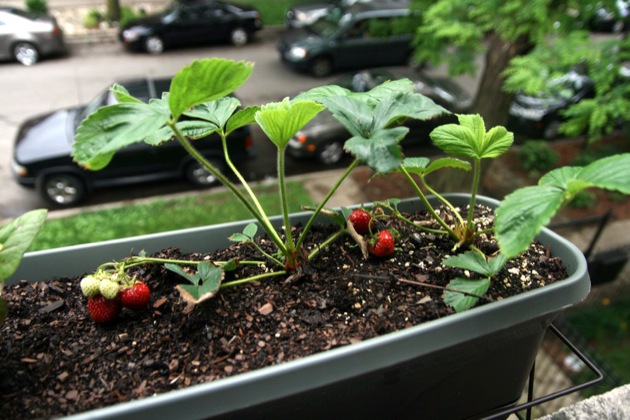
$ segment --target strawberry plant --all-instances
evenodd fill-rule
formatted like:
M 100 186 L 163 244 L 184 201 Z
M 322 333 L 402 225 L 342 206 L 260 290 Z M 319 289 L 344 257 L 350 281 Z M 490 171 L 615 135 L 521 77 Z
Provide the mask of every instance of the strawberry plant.
M 0 228 L 0 324 L 5 319 L 7 311 L 6 304 L 2 297 L 2 290 L 5 280 L 11 276 L 17 269 L 22 259 L 23 255 L 28 249 L 43 225 L 47 214 L 47 210 L 42 209 L 30 211 L 26 213 Z
M 386 82 L 367 92 L 356 93 L 337 86 L 318 87 L 279 102 L 242 108 L 240 102 L 230 95 L 250 78 L 254 64 L 221 59 L 195 60 L 177 73 L 172 82 L 170 92 L 146 105 L 119 86 L 113 86 L 111 91 L 119 103 L 98 109 L 86 118 L 77 129 L 73 150 L 73 158 L 87 169 L 98 170 L 106 166 L 118 149 L 140 142 L 157 146 L 168 141 L 177 141 L 202 165 L 222 182 L 248 210 L 256 222 L 230 238 L 234 241 L 250 244 L 263 254 L 264 261 L 225 261 L 202 262 L 161 260 L 138 256 L 101 268 L 111 276 L 125 277 L 124 270 L 139 264 L 160 263 L 188 280 L 189 284 L 180 287 L 181 294 L 193 304 L 213 296 L 222 288 L 249 281 L 282 276 L 299 277 L 306 271 L 305 266 L 323 248 L 344 234 L 350 234 L 357 240 L 365 257 L 371 252 L 383 257 L 395 252 L 393 236 L 382 228 L 370 244 L 363 236 L 372 233 L 374 218 L 393 217 L 408 221 L 397 209 L 395 200 L 380 204 L 359 219 L 346 209 L 330 213 L 325 205 L 341 184 L 358 165 L 366 164 L 380 174 L 399 171 L 406 177 L 439 227 L 435 228 L 414 225 L 418 229 L 452 238 L 454 251 L 466 251 L 449 264 L 481 267 L 479 272 L 489 281 L 499 267 L 498 261 L 511 258 L 524 251 L 556 212 L 579 192 L 594 186 L 630 194 L 630 154 L 619 155 L 596 162 L 584 168 L 565 168 L 551 172 L 542 178 L 539 185 L 514 192 L 501 203 L 492 226 L 480 228 L 475 224 L 474 213 L 483 160 L 497 158 L 512 146 L 513 136 L 502 126 L 486 129 L 483 119 L 477 115 L 457 115 L 459 124 L 446 124 L 435 129 L 429 137 L 446 155 L 433 161 L 422 157 L 404 157 L 400 143 L 410 130 L 399 124 L 406 119 L 428 120 L 449 112 L 415 91 L 409 79 Z M 342 123 L 351 135 L 343 147 L 354 159 L 314 209 L 310 218 L 300 231 L 292 229 L 287 206 L 285 182 L 285 151 L 293 135 L 325 108 Z M 250 185 L 232 163 L 227 148 L 230 133 L 240 127 L 256 123 L 277 149 L 277 177 L 283 224 L 280 228 L 274 226 Z M 447 198 L 431 187 L 428 178 L 432 173 L 447 169 L 473 171 L 468 209 L 457 209 Z M 225 162 L 238 184 L 214 167 L 195 147 L 195 139 L 217 134 L 223 146 Z M 302 247 L 319 213 L 328 214 L 339 224 L 339 230 L 308 254 Z M 223 283 L 223 273 L 240 264 L 266 265 L 271 263 L 275 268 L 254 277 Z M 490 234 L 496 235 L 502 256 L 486 255 L 474 246 L 476 238 Z M 275 246 L 276 252 L 264 252 L 254 240 L 260 227 Z M 454 218 L 448 220 L 429 203 L 427 193 L 435 196 Z M 459 279 L 448 287 L 450 292 L 466 294 Z M 183 269 L 184 265 L 197 265 L 196 273 Z M 475 291 L 484 294 L 485 280 Z M 447 293 L 447 301 L 454 301 Z

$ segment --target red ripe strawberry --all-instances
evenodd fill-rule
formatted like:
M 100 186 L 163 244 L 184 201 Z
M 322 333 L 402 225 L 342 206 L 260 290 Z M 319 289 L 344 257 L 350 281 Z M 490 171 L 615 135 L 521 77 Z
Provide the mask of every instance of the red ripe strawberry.
M 141 310 L 146 308 L 149 302 L 150 298 L 150 290 L 148 286 L 143 282 L 136 282 L 130 287 L 126 288 L 121 291 L 121 297 L 122 305 L 126 308 L 134 310 Z
M 368 244 L 368 250 L 371 255 L 378 257 L 385 257 L 393 254 L 395 250 L 395 244 L 394 237 L 390 231 L 385 229 L 380 231 L 374 236 L 370 240 Z
M 113 321 L 121 311 L 122 307 L 121 303 L 119 299 L 107 299 L 101 295 L 97 295 L 92 297 L 88 298 L 88 310 L 91 317 L 96 323 L 103 323 Z
M 369 233 L 371 225 L 371 218 L 370 214 L 366 211 L 362 209 L 356 209 L 349 215 L 348 219 L 352 224 L 356 232 L 360 235 L 364 235 Z

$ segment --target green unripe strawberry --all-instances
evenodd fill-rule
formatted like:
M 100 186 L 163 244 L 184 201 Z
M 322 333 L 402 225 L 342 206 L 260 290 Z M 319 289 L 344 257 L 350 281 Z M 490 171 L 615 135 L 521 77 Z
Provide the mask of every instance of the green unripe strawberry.
M 117 298 L 120 288 L 118 283 L 107 279 L 103 279 L 100 283 L 99 287 L 100 293 L 104 297 L 111 300 Z
M 100 294 L 100 288 L 99 288 L 101 281 L 93 276 L 86 276 L 81 280 L 80 285 L 83 294 L 87 297 L 92 297 Z

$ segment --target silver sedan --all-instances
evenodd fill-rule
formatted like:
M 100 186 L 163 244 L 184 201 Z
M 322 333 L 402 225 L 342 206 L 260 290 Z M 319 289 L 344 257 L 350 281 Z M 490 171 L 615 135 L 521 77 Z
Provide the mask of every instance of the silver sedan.
M 0 59 L 9 60 L 13 59 L 27 66 L 35 64 L 44 56 L 62 53 L 66 51 L 63 32 L 54 17 L 44 14 L 30 12 L 11 7 L 0 7 Z

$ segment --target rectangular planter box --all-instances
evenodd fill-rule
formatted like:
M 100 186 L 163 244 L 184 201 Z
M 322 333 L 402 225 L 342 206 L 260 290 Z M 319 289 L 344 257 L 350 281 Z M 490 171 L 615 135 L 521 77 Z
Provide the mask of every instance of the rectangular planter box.
M 538 239 L 549 246 L 553 254 L 561 258 L 569 273 L 569 278 L 554 284 L 461 313 L 355 344 L 240 375 L 78 415 L 73 418 L 153 419 L 158 418 L 322 418 L 472 418 L 484 416 L 516 403 L 522 392 L 547 327 L 562 310 L 579 302 L 588 294 L 591 286 L 583 253 L 569 242 L 549 230 L 543 230 Z M 151 253 L 175 246 L 186 252 L 203 252 L 228 245 L 227 236 L 240 231 L 250 221 L 244 221 L 31 253 L 26 255 L 19 269 L 10 281 L 26 280 L 37 281 L 58 276 L 75 276 L 91 271 L 104 262 L 125 257 L 141 250 Z M 403 211 L 421 206 L 420 200 L 408 199 L 398 206 Z M 455 205 L 467 204 L 467 195 L 450 195 Z M 307 221 L 309 213 L 298 213 L 293 218 L 294 223 Z M 495 208 L 497 201 L 480 197 L 478 202 Z

